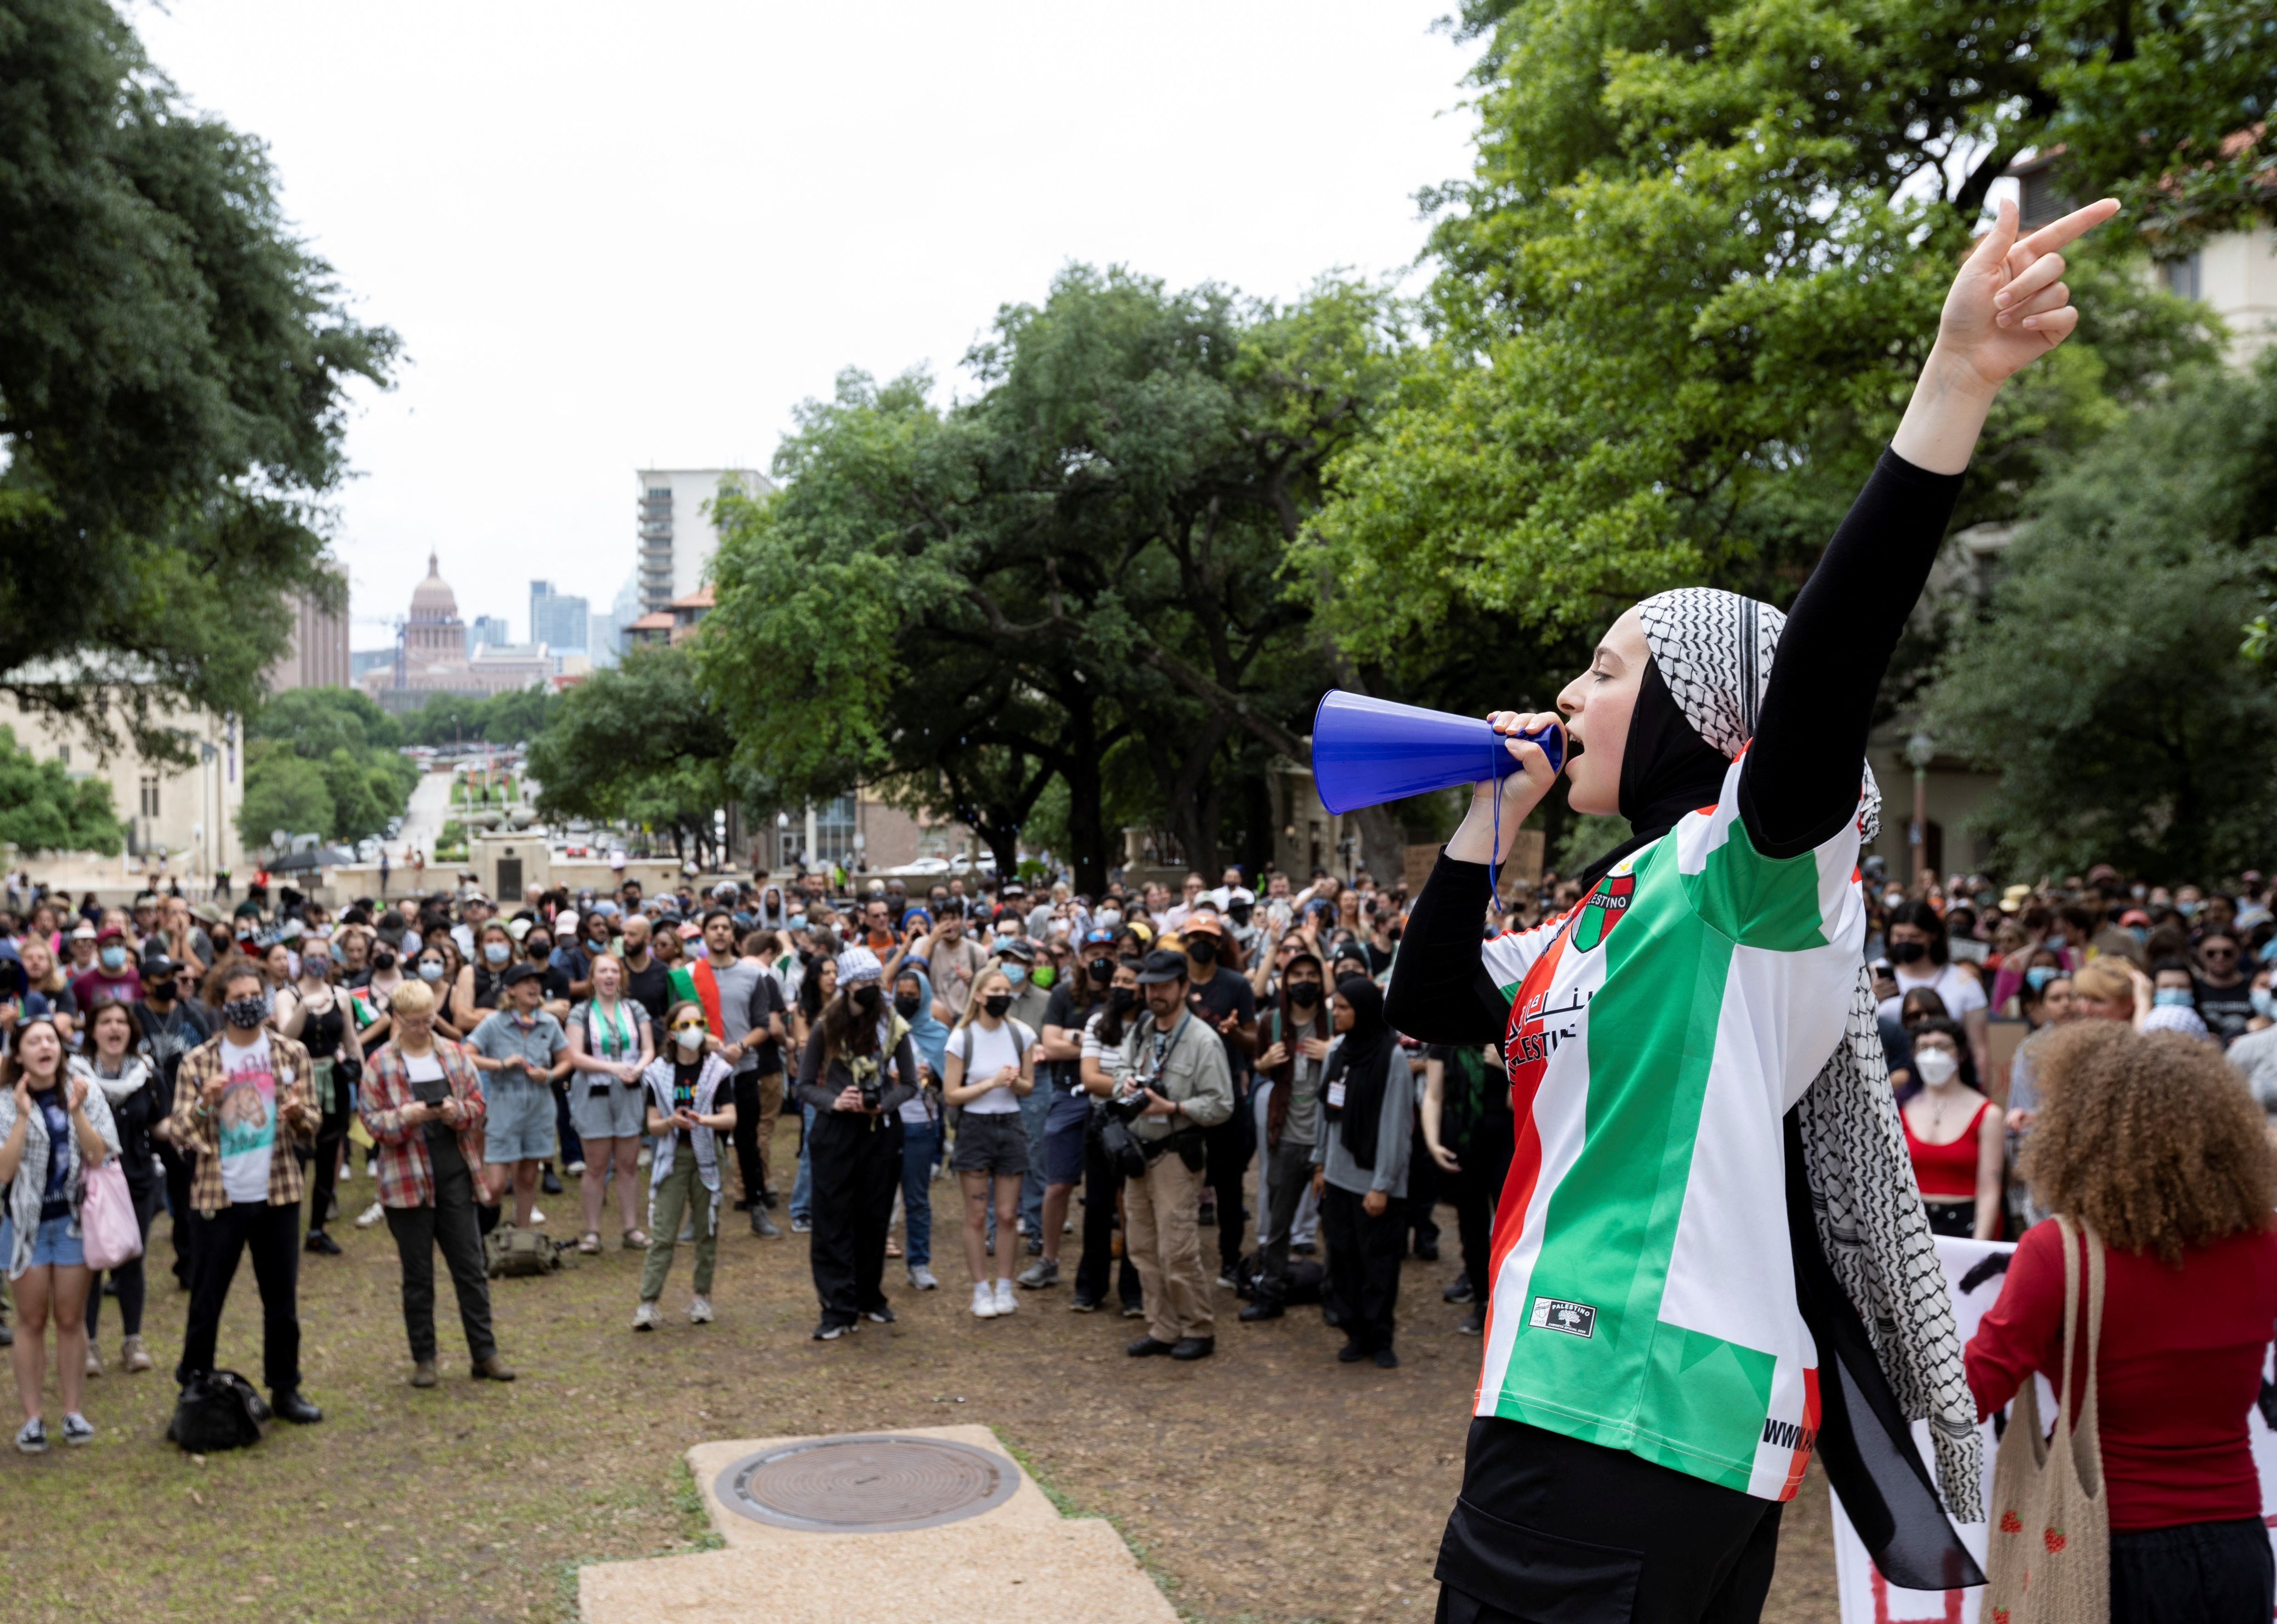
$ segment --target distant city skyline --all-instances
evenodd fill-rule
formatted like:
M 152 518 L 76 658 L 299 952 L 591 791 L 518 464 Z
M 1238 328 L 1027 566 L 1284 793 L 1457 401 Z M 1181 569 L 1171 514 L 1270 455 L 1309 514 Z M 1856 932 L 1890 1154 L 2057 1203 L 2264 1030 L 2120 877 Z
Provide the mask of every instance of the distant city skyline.
M 467 614 L 507 617 L 523 637 L 529 581 L 543 577 L 595 607 L 613 602 L 636 560 L 632 469 L 769 467 L 803 400 L 828 398 L 842 370 L 929 369 L 942 400 L 976 388 L 959 363 L 1005 303 L 1038 301 L 1071 260 L 1286 301 L 1332 270 L 1408 278 L 1426 238 L 1414 194 L 1470 171 L 1465 73 L 1476 51 L 1432 30 L 1447 0 L 1261 0 L 1238 8 L 1171 0 L 1141 12 L 1009 0 L 982 10 L 895 6 L 889 14 L 703 1 L 628 11 L 571 0 L 545 12 L 404 0 L 377 29 L 363 12 L 263 0 L 172 0 L 128 11 L 154 63 L 191 102 L 266 146 L 288 225 L 331 263 L 356 316 L 400 332 L 405 356 L 392 392 L 355 391 L 348 417 L 349 480 L 335 494 L 337 553 L 351 571 L 354 649 L 381 647 L 438 550 Z

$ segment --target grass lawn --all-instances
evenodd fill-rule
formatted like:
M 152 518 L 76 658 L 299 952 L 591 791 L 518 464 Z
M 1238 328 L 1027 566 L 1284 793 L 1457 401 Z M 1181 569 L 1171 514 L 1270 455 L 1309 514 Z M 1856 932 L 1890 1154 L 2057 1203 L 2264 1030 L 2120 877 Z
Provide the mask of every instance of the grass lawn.
M 702 1440 L 972 1422 L 991 1425 L 1069 1510 L 1110 1516 L 1188 1618 L 1215 1620 L 1428 1619 L 1436 1601 L 1430 1566 L 1455 1489 L 1479 1349 L 1437 1297 L 1453 1259 L 1405 1269 L 1400 1370 L 1336 1365 L 1334 1337 L 1308 1309 L 1262 1326 L 1239 1326 L 1221 1292 L 1218 1357 L 1185 1367 L 1122 1355 L 1135 1323 L 1067 1312 L 1067 1288 L 1027 1294 L 1010 1320 L 973 1321 L 956 1231 L 935 1231 L 940 1292 L 917 1295 L 894 1262 L 886 1283 L 902 1319 L 827 1346 L 808 1340 L 816 1315 L 803 1236 L 759 1241 L 731 1211 L 722 1227 L 714 1325 L 692 1329 L 683 1319 L 692 1261 L 683 1247 L 663 1300 L 673 1323 L 652 1336 L 628 1330 L 639 1260 L 613 1247 L 549 1278 L 493 1285 L 501 1350 L 522 1378 L 508 1387 L 471 1383 L 446 1284 L 442 1288 L 443 1384 L 409 1390 L 393 1248 L 385 1228 L 336 1227 L 347 1255 L 301 1260 L 305 1386 L 327 1419 L 308 1430 L 277 1423 L 258 1448 L 195 1461 L 164 1441 L 187 1299 L 157 1264 L 146 1331 L 162 1369 L 90 1381 L 86 1410 L 101 1432 L 91 1447 L 0 1459 L 0 1610 L 13 1620 L 559 1620 L 573 1617 L 576 1565 L 696 1549 L 710 1542 L 681 1453 Z M 1781 1567 L 1767 1620 L 1817 1624 L 1836 1615 L 1825 1489 L 1816 1472 L 1783 1524 Z M 240 1273 L 223 1329 L 222 1361 L 259 1379 L 259 1304 L 248 1268 Z M 573 1196 L 541 1200 L 554 1235 L 575 1230 Z M 373 1197 L 361 1176 L 341 1189 L 351 1216 Z M 103 1347 L 115 1364 L 116 1303 L 104 1307 Z M 171 1260 L 162 1216 L 152 1251 Z

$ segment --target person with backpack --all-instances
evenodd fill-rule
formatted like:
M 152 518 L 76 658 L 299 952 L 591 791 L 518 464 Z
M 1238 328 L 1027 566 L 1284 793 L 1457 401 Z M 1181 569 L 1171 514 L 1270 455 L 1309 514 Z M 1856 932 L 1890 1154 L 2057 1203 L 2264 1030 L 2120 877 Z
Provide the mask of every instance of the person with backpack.
M 720 1136 L 733 1134 L 736 1119 L 734 1072 L 719 1040 L 708 1031 L 706 1009 L 696 1000 L 681 1000 L 666 1011 L 667 1053 L 654 1059 L 643 1075 L 647 1103 L 646 1127 L 653 1139 L 648 1243 L 633 1326 L 635 1331 L 653 1331 L 665 1323 L 658 1305 L 671 1265 L 684 1212 L 694 1228 L 694 1289 L 687 1312 L 691 1326 L 712 1323 L 710 1298 L 717 1253 L 717 1224 L 721 1188 Z
M 973 1284 L 972 1315 L 984 1319 L 1010 1315 L 1017 1309 L 1013 1278 L 1015 1220 L 1030 1150 L 1020 1103 L 1034 1089 L 1035 1032 L 1009 1015 L 1014 992 L 1001 963 L 991 962 L 975 977 L 971 997 L 945 1053 L 943 1102 L 956 1113 L 954 1163 L 964 1190 L 964 1251 Z M 992 1194 L 997 1226 L 995 1279 L 990 1279 L 987 1231 Z
M 438 1246 L 450 1271 L 476 1379 L 513 1381 L 515 1374 L 499 1358 L 491 1319 L 479 1205 L 487 1105 L 477 1072 L 464 1046 L 436 1035 L 437 995 L 428 982 L 408 980 L 400 982 L 389 1000 L 393 1033 L 369 1058 L 359 1099 L 359 1114 L 377 1147 L 380 1201 L 400 1259 L 402 1309 L 414 1365 L 410 1385 L 425 1389 L 437 1384 L 433 1255 Z
M 1268 1091 L 1262 1136 L 1268 1148 L 1261 1173 L 1264 1187 L 1260 1231 L 1260 1274 L 1253 1300 L 1240 1311 L 1240 1321 L 1254 1323 L 1280 1317 L 1285 1312 L 1290 1242 L 1299 1203 L 1312 1182 L 1313 1150 L 1319 1136 L 1321 1083 L 1332 1038 L 1321 962 L 1309 949 L 1299 949 L 1282 966 L 1278 999 L 1262 1024 L 1258 1068 Z
M 85 1305 L 93 1277 L 85 1261 L 80 1217 L 89 1172 L 118 1150 L 116 1129 L 104 1094 L 86 1077 L 69 1074 L 61 1033 L 53 1017 L 42 1015 L 18 1025 L 0 1073 L 0 1254 L 20 1316 L 11 1354 L 25 1422 L 14 1442 L 23 1453 L 44 1452 L 48 1444 L 42 1412 L 46 1327 L 55 1323 L 65 1443 L 77 1446 L 92 1442 L 95 1432 L 80 1410 L 86 1372 Z

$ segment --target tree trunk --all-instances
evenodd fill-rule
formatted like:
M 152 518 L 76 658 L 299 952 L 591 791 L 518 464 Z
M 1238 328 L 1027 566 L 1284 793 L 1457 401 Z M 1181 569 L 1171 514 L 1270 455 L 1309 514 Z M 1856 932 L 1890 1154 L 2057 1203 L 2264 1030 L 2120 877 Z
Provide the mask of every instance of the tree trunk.
M 1104 891 L 1110 863 L 1101 804 L 1100 758 L 1094 704 L 1087 685 L 1070 680 L 1063 687 L 1062 696 L 1069 719 L 1069 748 L 1061 768 L 1070 796 L 1069 827 L 1076 890 L 1094 899 Z

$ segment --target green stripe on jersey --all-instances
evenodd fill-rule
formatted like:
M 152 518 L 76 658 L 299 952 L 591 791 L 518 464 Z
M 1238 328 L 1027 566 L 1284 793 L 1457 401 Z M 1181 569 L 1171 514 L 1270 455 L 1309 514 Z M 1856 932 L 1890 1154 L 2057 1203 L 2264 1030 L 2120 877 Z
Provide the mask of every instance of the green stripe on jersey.
M 1818 865 L 1814 853 L 1782 859 L 1766 858 L 1754 848 L 1741 819 L 1731 818 L 1723 842 L 1709 853 L 1701 873 L 1681 876 L 1686 893 L 1699 918 L 1733 941 L 1773 951 L 1797 951 L 1827 945 L 1820 902 Z

